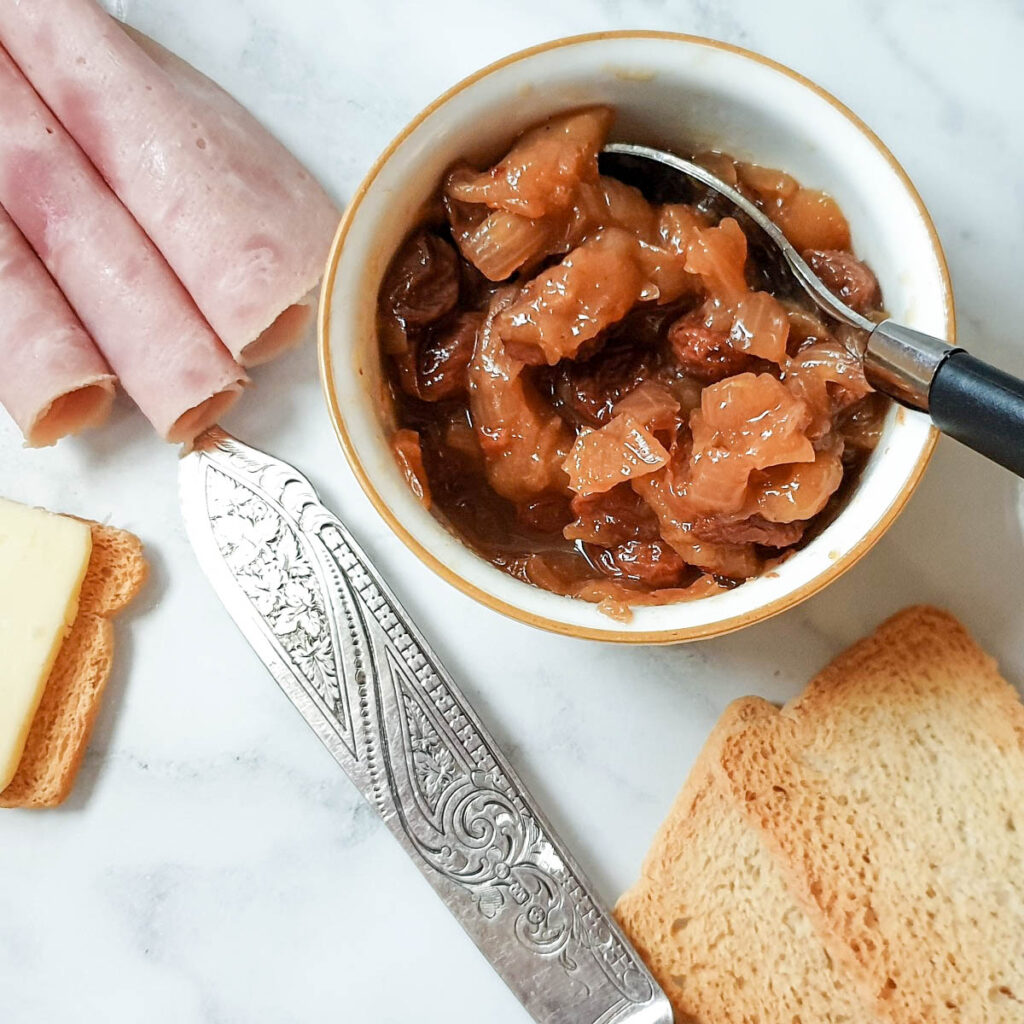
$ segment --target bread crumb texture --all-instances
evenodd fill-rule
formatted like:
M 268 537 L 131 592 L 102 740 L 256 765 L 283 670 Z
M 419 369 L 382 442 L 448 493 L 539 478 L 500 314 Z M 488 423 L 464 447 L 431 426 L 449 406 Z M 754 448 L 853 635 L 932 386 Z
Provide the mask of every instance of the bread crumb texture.
M 620 924 L 646 960 L 673 1005 L 677 1021 L 694 1024 L 868 1024 L 877 1019 L 866 1010 L 842 972 L 836 970 L 805 913 L 790 894 L 772 856 L 719 781 L 716 768 L 724 740 L 735 730 L 773 720 L 779 714 L 771 704 L 754 697 L 734 702 L 719 721 L 645 860 L 639 881 L 619 900 L 615 913 Z
M 770 852 L 793 896 L 809 917 L 830 958 L 851 978 L 865 1004 L 882 1020 L 902 1024 L 1020 1024 L 1024 1019 L 1024 704 L 956 619 L 934 608 L 916 607 L 897 615 L 837 659 L 813 681 L 803 695 L 777 715 L 732 731 L 722 742 L 718 768 L 735 805 Z

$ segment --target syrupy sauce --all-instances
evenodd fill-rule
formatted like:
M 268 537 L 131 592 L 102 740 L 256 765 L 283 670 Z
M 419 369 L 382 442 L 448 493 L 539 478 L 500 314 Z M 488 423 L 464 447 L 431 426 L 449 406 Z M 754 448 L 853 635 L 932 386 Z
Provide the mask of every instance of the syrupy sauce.
M 574 188 L 572 172 L 549 160 L 553 169 L 523 201 L 530 216 L 501 207 L 452 199 L 453 191 L 522 209 L 510 181 L 523 180 L 522 165 L 506 176 L 457 169 L 447 182 L 447 217 L 441 202 L 396 256 L 381 292 L 380 334 L 397 431 L 393 446 L 408 479 L 440 521 L 481 556 L 523 581 L 599 603 L 610 615 L 627 618 L 629 604 L 663 603 L 716 593 L 772 567 L 817 536 L 846 503 L 875 444 L 888 404 L 856 376 L 856 337 L 824 321 L 813 305 L 759 248 L 753 231 L 698 234 L 732 213 L 711 193 L 691 195 L 685 208 L 655 182 L 646 199 L 676 203 L 657 222 L 628 191 L 610 184 L 615 230 L 580 228 L 586 198 L 553 211 L 543 206 L 544 188 Z M 841 297 L 871 314 L 882 304 L 873 275 L 848 252 L 848 231 L 834 202 L 776 172 L 738 164 L 718 153 L 699 157 L 719 176 L 729 176 L 794 236 L 840 243 L 812 256 L 817 271 Z M 769 457 L 751 463 L 749 492 L 741 507 L 726 506 L 730 479 L 691 454 L 695 440 L 737 425 L 718 423 L 715 405 L 700 412 L 702 399 L 740 387 L 745 400 L 760 391 L 779 422 L 771 444 L 790 444 L 802 463 L 793 479 Z M 621 280 L 605 288 L 600 266 L 621 266 L 631 244 L 623 225 L 641 238 L 666 239 L 667 257 L 642 251 L 633 272 L 643 296 L 622 316 L 612 309 Z M 578 493 L 567 487 L 560 460 L 582 450 L 582 436 L 607 446 L 635 426 L 624 451 L 639 452 L 640 466 L 622 464 L 623 480 L 609 489 L 603 450 L 565 462 Z M 818 486 L 834 490 L 807 521 L 779 522 L 780 492 L 796 497 Z M 487 217 L 516 250 L 475 248 Z M 703 278 L 681 269 L 694 238 L 705 237 Z M 489 280 L 465 256 L 468 250 L 492 274 L 519 260 L 520 267 L 498 281 Z M 557 305 L 581 280 L 579 310 L 570 305 L 567 320 Z M 473 387 L 491 421 L 474 421 Z M 727 262 L 739 244 L 748 250 L 739 264 Z M 785 415 L 800 415 L 800 431 L 786 427 Z M 557 325 L 545 323 L 552 294 Z M 665 504 L 663 484 L 680 490 Z M 494 411 L 513 410 L 507 425 Z M 586 259 L 599 269 L 586 280 Z M 701 458 L 719 457 L 708 447 Z

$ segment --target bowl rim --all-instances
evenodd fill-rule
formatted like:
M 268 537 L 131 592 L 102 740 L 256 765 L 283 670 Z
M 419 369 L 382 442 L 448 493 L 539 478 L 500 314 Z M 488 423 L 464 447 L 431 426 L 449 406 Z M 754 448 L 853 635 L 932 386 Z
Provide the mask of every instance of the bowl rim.
M 493 73 L 532 56 L 566 46 L 612 39 L 652 39 L 676 41 L 735 54 L 778 72 L 819 96 L 854 125 L 871 143 L 899 178 L 926 228 L 940 274 L 945 300 L 945 335 L 951 345 L 956 343 L 955 307 L 948 264 L 930 214 L 909 176 L 880 138 L 861 118 L 825 89 L 788 66 L 746 48 L 696 35 L 656 30 L 616 30 L 561 37 L 514 52 L 465 77 L 426 106 L 393 138 L 365 175 L 344 211 L 329 252 L 320 296 L 317 325 L 318 362 L 322 388 L 335 434 L 361 487 L 380 516 L 409 549 L 439 577 L 487 607 L 520 622 L 561 635 L 616 643 L 652 645 L 679 643 L 721 636 L 776 616 L 818 593 L 862 559 L 896 520 L 918 486 L 935 448 L 940 433 L 933 427 L 909 478 L 882 518 L 847 551 L 813 579 L 780 598 L 744 613 L 703 625 L 644 631 L 601 629 L 567 623 L 541 615 L 501 599 L 463 578 L 439 559 L 406 528 L 380 494 L 363 465 L 348 432 L 335 389 L 330 339 L 330 325 L 334 284 L 344 243 L 363 200 L 391 156 L 426 119 L 458 94 Z

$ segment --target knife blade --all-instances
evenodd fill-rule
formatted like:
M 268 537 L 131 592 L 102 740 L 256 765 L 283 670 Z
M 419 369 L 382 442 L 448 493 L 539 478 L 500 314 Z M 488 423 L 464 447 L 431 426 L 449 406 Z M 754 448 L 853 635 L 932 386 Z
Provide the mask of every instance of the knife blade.
M 217 427 L 206 432 L 179 465 L 181 511 L 196 556 L 229 613 L 289 699 L 380 816 L 456 918 L 535 1020 L 547 1024 L 672 1024 L 672 1011 L 665 996 L 523 784 L 413 623 L 341 522 L 320 501 L 310 482 L 293 467 L 244 444 Z

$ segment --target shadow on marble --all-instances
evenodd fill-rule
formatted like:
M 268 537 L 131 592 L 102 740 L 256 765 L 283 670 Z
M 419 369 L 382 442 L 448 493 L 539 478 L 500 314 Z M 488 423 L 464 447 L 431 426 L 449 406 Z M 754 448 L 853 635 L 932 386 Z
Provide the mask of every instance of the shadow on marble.
M 315 328 L 311 325 L 302 341 L 273 362 L 249 370 L 252 381 L 242 398 L 223 420 L 224 428 L 248 443 L 272 450 L 274 443 L 286 430 L 307 415 L 309 405 L 324 407 L 319 381 Z
M 126 467 L 135 466 L 150 461 L 154 436 L 153 427 L 119 386 L 109 418 L 103 424 L 71 439 L 82 458 L 82 471 L 87 472 L 109 463 L 118 463 Z
M 1019 686 L 1024 676 L 1024 653 L 1013 639 L 1019 636 L 1019 610 L 1024 603 L 1024 543 L 1020 515 L 1021 481 L 951 440 L 942 439 L 933 461 L 909 507 L 878 546 L 857 567 L 805 606 L 807 614 L 816 627 L 835 637 L 845 645 L 906 605 L 923 602 L 940 605 L 959 617 L 985 648 L 1002 655 L 1004 673 Z

